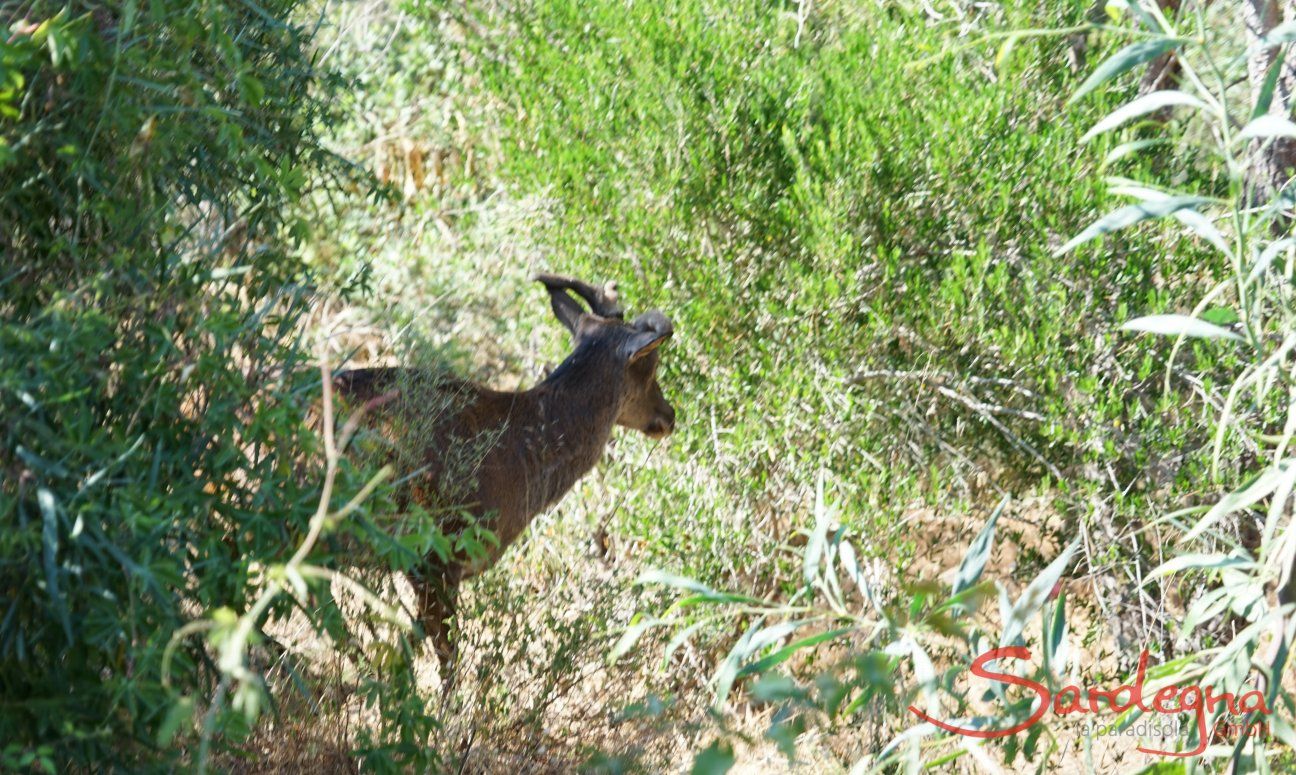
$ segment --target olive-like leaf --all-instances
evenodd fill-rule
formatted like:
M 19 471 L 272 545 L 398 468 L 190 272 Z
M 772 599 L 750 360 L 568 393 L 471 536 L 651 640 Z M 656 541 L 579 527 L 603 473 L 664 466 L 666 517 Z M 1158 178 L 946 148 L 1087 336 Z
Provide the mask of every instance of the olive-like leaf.
M 1207 109 L 1206 104 L 1192 95 L 1176 90 L 1165 90 L 1153 92 L 1138 98 L 1118 108 L 1096 124 L 1080 139 L 1083 144 L 1098 135 L 1116 128 L 1135 118 L 1170 107 L 1184 106 L 1199 109 Z
M 1262 39 L 1260 46 L 1264 48 L 1269 48 L 1291 42 L 1296 41 L 1296 20 L 1287 21 L 1271 29 Z
M 956 576 L 952 594 L 957 595 L 975 585 L 979 580 L 991 553 L 996 522 L 1010 500 L 1006 495 L 991 514 L 986 524 L 974 539 L 961 563 Z
M 1135 42 L 1123 48 L 1104 61 L 1081 85 L 1067 103 L 1073 104 L 1101 85 L 1138 65 L 1149 61 L 1185 43 L 1186 39 L 1167 37 Z
M 1247 278 L 1247 285 L 1251 284 L 1262 274 L 1266 271 L 1280 252 L 1292 246 L 1296 241 L 1289 237 L 1277 240 L 1267 245 L 1250 271 Z
M 690 771 L 691 775 L 725 775 L 734 765 L 736 760 L 732 749 L 728 744 L 716 741 L 697 754 Z
M 1234 142 L 1242 142 L 1255 139 L 1282 138 L 1296 138 L 1296 124 L 1286 118 L 1272 114 L 1265 114 L 1249 122 L 1234 138 Z
M 1181 539 L 1181 543 L 1186 543 L 1200 536 L 1224 516 L 1251 506 L 1274 492 L 1283 482 L 1285 478 L 1296 475 L 1296 460 L 1285 459 L 1268 467 L 1245 488 L 1227 494 L 1216 503 Z
M 816 521 L 805 550 L 803 557 L 803 570 L 805 583 L 812 584 L 821 572 L 832 514 L 825 501 L 824 490 L 824 471 L 820 469 L 816 485 L 815 517 Z
M 611 651 L 608 658 L 609 663 L 614 664 L 631 649 L 646 631 L 655 626 L 660 625 L 664 623 L 654 619 L 647 619 L 630 623 Z
M 1185 570 L 1213 570 L 1225 568 L 1248 569 L 1258 567 L 1257 563 L 1247 557 L 1233 554 L 1186 554 L 1170 559 L 1153 570 L 1144 580 L 1145 584 L 1161 577 Z
M 46 580 L 46 590 L 61 623 L 69 643 L 73 642 L 73 636 L 70 618 L 66 603 L 60 589 L 57 556 L 59 546 L 58 509 L 55 497 L 46 487 L 39 487 L 37 493 L 37 500 L 42 516 L 42 562 Z
M 1200 237 L 1208 242 L 1226 256 L 1232 256 L 1232 249 L 1223 235 L 1210 219 L 1196 210 L 1187 208 L 1178 210 L 1173 214 L 1174 218 L 1182 223 Z
M 1000 646 L 1012 645 L 1021 635 L 1025 628 L 1027 621 L 1044 605 L 1053 589 L 1070 563 L 1079 545 L 1078 539 L 1073 542 L 1031 582 L 1013 606 L 1006 619 L 1000 641 Z
M 1256 96 L 1251 118 L 1258 118 L 1268 113 L 1272 104 L 1272 100 L 1281 74 L 1284 70 L 1285 49 L 1279 49 Z
M 1055 255 L 1059 256 L 1069 252 L 1077 246 L 1097 237 L 1119 230 L 1143 221 L 1165 217 L 1185 208 L 1192 208 L 1211 201 L 1205 198 L 1194 196 L 1177 196 L 1154 200 L 1148 200 L 1119 208 L 1098 220 L 1056 251 Z
M 1183 336 L 1210 339 L 1227 339 L 1242 342 L 1242 336 L 1228 329 L 1191 316 L 1176 314 L 1162 314 L 1139 317 L 1126 322 L 1121 326 L 1121 330 L 1173 336 Z

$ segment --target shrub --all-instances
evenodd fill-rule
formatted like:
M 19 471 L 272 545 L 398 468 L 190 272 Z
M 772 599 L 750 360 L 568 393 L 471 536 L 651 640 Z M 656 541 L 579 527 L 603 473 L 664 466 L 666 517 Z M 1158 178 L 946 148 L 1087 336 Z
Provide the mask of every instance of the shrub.
M 173 761 L 180 755 L 167 741 L 192 707 L 161 685 L 162 654 L 183 621 L 223 605 L 242 610 L 249 598 L 250 559 L 279 556 L 306 524 L 319 494 L 304 417 L 319 373 L 298 368 L 305 358 L 299 325 L 310 293 L 292 246 L 306 233 L 290 216 L 308 178 L 339 172 L 313 138 L 336 82 L 313 69 L 309 30 L 292 21 L 297 2 L 276 0 L 253 5 L 173 1 L 56 4 L 39 0 L 3 12 L 8 37 L 0 43 L 0 489 L 0 730 L 5 766 L 39 755 L 46 769 L 68 762 L 97 765 Z M 216 671 L 203 649 L 187 643 L 171 667 L 178 692 L 203 691 Z

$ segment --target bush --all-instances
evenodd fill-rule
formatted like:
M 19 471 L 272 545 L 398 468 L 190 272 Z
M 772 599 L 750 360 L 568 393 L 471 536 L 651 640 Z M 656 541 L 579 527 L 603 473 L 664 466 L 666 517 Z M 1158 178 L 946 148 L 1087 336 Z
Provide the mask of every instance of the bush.
M 313 69 L 309 30 L 291 21 L 298 3 L 282 0 L 250 5 L 177 1 L 56 4 L 38 1 L 4 13 L 9 39 L 0 42 L 0 524 L 0 732 L 5 766 L 40 754 L 47 770 L 71 762 L 100 765 L 174 761 L 181 753 L 167 743 L 193 705 L 175 698 L 208 688 L 216 668 L 201 648 L 186 644 L 173 664 L 174 691 L 162 686 L 162 653 L 179 625 L 202 612 L 229 605 L 241 611 L 249 597 L 250 559 L 280 556 L 313 512 L 319 489 L 306 453 L 315 447 L 302 420 L 320 378 L 307 368 L 299 325 L 310 291 L 292 247 L 306 232 L 291 214 L 308 178 L 340 171 L 314 140 L 336 82 Z

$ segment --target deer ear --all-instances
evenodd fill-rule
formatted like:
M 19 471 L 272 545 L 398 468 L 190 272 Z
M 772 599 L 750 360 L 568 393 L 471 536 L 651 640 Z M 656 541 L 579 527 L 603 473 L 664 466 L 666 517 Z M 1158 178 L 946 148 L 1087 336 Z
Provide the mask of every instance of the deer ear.
M 559 321 L 575 336 L 577 332 L 579 321 L 584 312 L 579 303 L 574 300 L 563 288 L 548 287 L 552 309 Z
M 671 336 L 671 331 L 662 332 L 651 330 L 635 332 L 623 345 L 622 352 L 628 363 L 632 364 L 652 352 Z

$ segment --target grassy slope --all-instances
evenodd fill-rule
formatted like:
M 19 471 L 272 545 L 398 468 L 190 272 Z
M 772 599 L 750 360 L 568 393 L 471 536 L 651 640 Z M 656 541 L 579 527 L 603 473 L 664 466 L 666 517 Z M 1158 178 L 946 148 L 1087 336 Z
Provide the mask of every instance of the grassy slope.
M 483 77 L 503 123 L 500 178 L 506 191 L 545 197 L 552 215 L 537 237 L 557 270 L 622 280 L 627 298 L 667 308 L 678 322 L 666 373 L 687 417 L 671 456 L 713 473 L 723 485 L 699 510 L 694 490 L 667 471 L 641 490 L 655 493 L 625 525 L 689 572 L 703 573 L 798 522 L 809 484 L 821 468 L 831 471 L 846 516 L 873 533 L 886 529 L 914 498 L 987 500 L 979 494 L 989 479 L 1018 492 L 1036 486 L 1048 463 L 1072 479 L 1095 451 L 1137 470 L 1137 451 L 1101 449 L 1128 434 L 1131 381 L 1117 363 L 1121 343 L 1111 330 L 1130 310 L 1161 306 L 1159 276 L 1177 276 L 1197 258 L 1190 249 L 1172 254 L 1147 238 L 1056 258 L 1051 250 L 1099 214 L 1116 206 L 1077 141 L 1089 118 L 1068 115 L 1060 103 L 1071 86 L 1065 40 L 1020 46 L 1008 66 L 996 75 L 988 46 L 922 63 L 950 46 L 956 30 L 899 7 L 832 2 L 799 24 L 795 5 L 690 2 L 664 4 L 539 2 L 519 12 L 477 18 L 479 28 L 494 30 L 480 49 Z M 977 25 L 991 29 L 1077 22 L 1086 5 L 1058 3 L 1034 16 L 1012 7 Z M 999 430 L 974 407 L 911 374 L 933 372 L 964 399 L 1016 411 L 996 412 Z M 851 385 L 859 371 L 898 372 Z
M 533 665 L 532 680 L 574 675 L 606 650 L 602 635 L 630 612 L 624 593 L 639 567 L 659 566 L 758 595 L 796 582 L 794 533 L 807 526 L 815 478 L 824 470 L 843 520 L 890 566 L 904 569 L 922 542 L 901 518 L 921 503 L 948 514 L 983 513 L 1005 492 L 1044 496 L 1046 532 L 1062 532 L 1084 517 L 1111 526 L 1146 514 L 1153 501 L 1183 490 L 1196 469 L 1190 457 L 1154 481 L 1141 472 L 1199 435 L 1190 414 L 1158 420 L 1180 397 L 1159 397 L 1156 353 L 1112 331 L 1131 312 L 1172 307 L 1179 291 L 1164 279 L 1193 275 L 1200 254 L 1148 231 L 1056 258 L 1054 247 L 1115 205 L 1079 137 L 1098 112 L 1070 113 L 1061 105 L 1073 84 L 1067 41 L 1023 42 L 999 71 L 989 46 L 923 61 L 950 47 L 962 28 L 896 4 L 817 3 L 802 24 L 795 5 L 687 0 L 664 3 L 537 1 L 516 8 L 347 6 L 342 49 L 361 81 L 352 126 L 339 128 L 339 146 L 387 175 L 404 194 L 405 207 L 350 203 L 320 241 L 316 261 L 343 274 L 369 259 L 375 293 L 359 337 L 393 329 L 387 315 L 460 352 L 464 368 L 501 384 L 527 383 L 566 346 L 528 274 L 539 268 L 619 282 L 632 311 L 656 305 L 674 318 L 678 334 L 665 353 L 663 383 L 682 414 L 679 432 L 660 448 L 628 434 L 619 439 L 605 467 L 535 528 L 529 541 L 480 586 L 473 604 L 482 611 L 512 610 L 539 596 L 554 603 L 527 634 L 581 651 Z M 639 679 L 626 669 L 598 710 L 648 691 L 685 691 L 710 668 L 706 648 L 691 662 L 677 658 L 673 677 Z M 971 30 L 1074 23 L 1089 4 L 1056 1 L 1038 9 L 1012 3 L 968 24 Z M 602 525 L 611 539 L 610 557 L 592 561 L 588 547 Z M 500 646 L 498 628 L 480 636 Z

